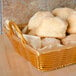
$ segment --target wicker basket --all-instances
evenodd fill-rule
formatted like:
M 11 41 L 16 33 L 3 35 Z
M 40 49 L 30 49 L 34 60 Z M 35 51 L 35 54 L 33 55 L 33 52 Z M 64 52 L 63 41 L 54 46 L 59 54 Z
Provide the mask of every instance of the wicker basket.
M 4 30 L 5 32 L 15 48 L 16 51 L 26 59 L 35 67 L 40 70 L 45 71 L 56 69 L 61 67 L 66 66 L 71 64 L 75 64 L 76 62 L 76 46 L 67 46 L 61 49 L 57 49 L 52 51 L 53 50 L 48 50 L 50 51 L 46 50 L 45 52 L 40 52 L 36 50 L 35 50 L 29 46 L 27 44 L 25 39 L 23 38 L 22 33 L 15 23 L 11 21 L 10 21 L 9 25 L 9 29 L 8 31 L 5 27 Z M 18 24 L 27 24 L 28 22 L 28 21 L 33 14 L 39 10 L 51 10 L 57 7 L 70 7 L 74 8 L 76 4 L 76 0 L 16 0 L 12 1 L 14 0 L 8 0 L 6 3 L 6 0 L 3 0 L 3 22 L 7 19 L 15 21 Z
M 76 46 L 67 46 L 63 48 L 59 49 L 56 49 L 52 51 L 53 50 L 40 51 L 42 52 L 33 49 L 33 48 L 28 45 L 27 45 L 26 41 L 23 37 L 22 33 L 21 32 L 17 26 L 14 22 L 10 22 L 9 25 L 9 30 L 5 29 L 4 30 L 10 40 L 18 53 L 23 56 L 23 57 L 29 61 L 30 61 L 30 63 L 38 69 L 44 71 L 52 70 L 55 69 L 65 66 L 76 63 Z

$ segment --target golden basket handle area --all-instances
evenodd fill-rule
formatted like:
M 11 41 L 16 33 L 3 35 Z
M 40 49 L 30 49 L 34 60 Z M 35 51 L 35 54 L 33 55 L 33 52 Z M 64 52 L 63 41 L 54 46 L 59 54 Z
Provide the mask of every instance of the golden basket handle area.
M 18 27 L 15 22 L 11 21 L 10 21 L 8 26 L 10 31 L 11 36 L 13 34 L 14 34 L 18 36 L 18 38 L 20 38 L 23 43 L 26 43 L 26 41 L 23 36 L 22 33 Z

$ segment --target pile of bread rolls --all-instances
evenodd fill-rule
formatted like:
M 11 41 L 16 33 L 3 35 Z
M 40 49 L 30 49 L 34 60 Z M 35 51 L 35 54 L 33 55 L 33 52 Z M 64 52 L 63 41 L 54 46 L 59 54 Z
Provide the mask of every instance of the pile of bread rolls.
M 32 16 L 29 21 L 27 26 L 25 26 L 23 30 L 22 29 L 23 35 L 29 45 L 35 49 L 39 50 L 38 49 L 42 50 L 50 48 L 48 49 L 51 49 L 57 47 L 61 47 L 67 45 L 76 45 L 76 10 L 70 8 L 64 7 L 62 8 L 57 8 L 51 11 L 39 11 Z

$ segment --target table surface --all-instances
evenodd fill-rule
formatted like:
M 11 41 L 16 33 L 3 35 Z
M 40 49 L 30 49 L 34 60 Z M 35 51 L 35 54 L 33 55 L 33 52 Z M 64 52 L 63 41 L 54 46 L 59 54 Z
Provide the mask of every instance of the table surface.
M 65 67 L 60 69 L 47 72 L 43 72 L 39 71 L 35 68 L 27 61 L 21 56 L 17 53 L 9 40 L 5 34 L 1 35 L 0 36 L 0 76 L 76 76 L 76 65 L 73 65 Z

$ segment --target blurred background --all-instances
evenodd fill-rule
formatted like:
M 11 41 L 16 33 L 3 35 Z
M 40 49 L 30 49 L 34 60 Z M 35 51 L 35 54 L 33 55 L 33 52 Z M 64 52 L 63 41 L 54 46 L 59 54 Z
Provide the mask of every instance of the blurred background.
M 2 4 L 1 0 L 0 1 L 0 34 L 2 34 Z

